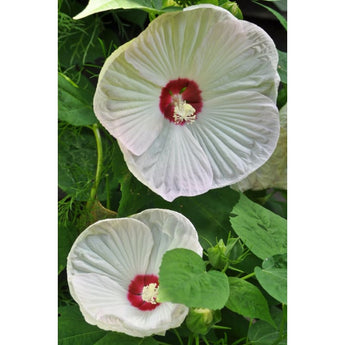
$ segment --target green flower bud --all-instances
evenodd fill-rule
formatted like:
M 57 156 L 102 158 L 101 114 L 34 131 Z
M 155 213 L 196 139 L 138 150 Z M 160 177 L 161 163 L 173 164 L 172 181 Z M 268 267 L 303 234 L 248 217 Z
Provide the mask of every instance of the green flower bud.
M 236 2 L 230 1 L 229 1 L 220 6 L 226 9 L 237 18 L 239 19 L 243 19 L 243 15 L 239 7 Z
M 202 308 L 191 308 L 188 315 L 186 319 L 186 325 L 191 332 L 195 334 L 199 334 L 206 335 L 214 324 L 215 324 L 221 320 L 221 314 L 219 310 L 213 310 Z
M 224 268 L 228 261 L 227 254 L 227 249 L 222 239 L 220 239 L 218 243 L 213 247 L 209 248 L 207 251 L 209 260 L 211 265 L 215 268 L 221 270 Z

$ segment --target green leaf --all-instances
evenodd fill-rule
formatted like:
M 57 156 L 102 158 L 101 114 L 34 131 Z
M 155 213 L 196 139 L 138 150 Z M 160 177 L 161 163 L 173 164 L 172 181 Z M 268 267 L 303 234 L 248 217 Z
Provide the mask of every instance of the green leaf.
M 278 67 L 278 71 L 281 81 L 282 82 L 286 84 L 287 84 L 287 53 L 279 50 L 277 50 L 278 52 L 279 58 Z
M 115 332 L 105 331 L 95 326 L 86 323 L 77 305 L 73 305 L 59 308 L 58 329 L 58 345 L 113 345 L 117 344 L 126 345 L 157 345 L 159 344 L 154 338 L 150 337 L 144 338 L 132 337 L 125 334 Z
M 58 329 L 58 345 L 92 345 L 105 336 L 106 332 L 95 326 L 86 323 L 77 305 L 72 306 L 68 306 L 59 308 Z
M 164 208 L 173 210 L 182 213 L 191 221 L 198 231 L 200 242 L 206 250 L 210 246 L 206 239 L 212 243 L 215 238 L 227 239 L 230 228 L 228 217 L 229 212 L 239 199 L 239 193 L 227 187 L 211 190 L 204 194 L 193 197 L 180 197 L 176 199 L 171 203 L 166 201 L 138 181 L 134 176 L 127 172 L 123 177 L 121 184 L 122 197 L 118 211 L 119 217 L 124 217 L 140 211 L 147 208 Z
M 234 230 L 246 245 L 255 255 L 264 260 L 266 258 L 278 254 L 283 254 L 287 252 L 287 239 L 286 220 L 247 198 L 244 194 L 241 194 L 239 202 L 234 207 L 231 213 L 230 218 L 231 224 Z
M 206 264 L 198 254 L 190 250 L 180 248 L 168 251 L 164 254 L 159 273 L 159 292 L 157 300 L 161 302 L 171 302 L 184 304 L 189 307 L 200 308 L 206 308 L 214 310 L 223 308 L 229 296 L 229 287 L 227 277 L 224 273 L 217 271 L 210 271 L 206 272 Z
M 266 321 L 273 325 L 274 323 L 271 316 L 269 312 L 268 304 L 265 298 L 260 291 L 256 286 L 242 279 L 234 277 L 229 277 L 228 279 L 230 292 L 226 307 L 235 312 L 245 317 L 252 318 L 258 318 Z
M 94 114 L 92 105 L 93 103 L 93 93 L 89 90 L 81 89 L 66 76 L 60 73 L 59 72 L 58 79 L 58 114 L 59 120 L 63 120 L 72 125 L 77 126 L 84 126 L 91 125 L 98 122 Z
M 265 322 L 260 320 L 251 325 L 248 331 L 248 339 L 250 340 L 250 344 L 255 345 L 287 345 L 287 338 L 286 317 L 285 313 L 277 308 L 272 308 L 271 313 L 274 321 L 278 328 L 271 325 Z
M 90 0 L 88 4 L 84 10 L 73 18 L 76 19 L 80 19 L 93 14 L 109 10 L 124 9 L 141 9 L 147 11 L 151 13 L 162 13 L 166 11 L 162 7 L 162 0 Z
M 286 255 L 276 255 L 265 260 L 262 265 L 263 268 L 255 267 L 254 271 L 257 279 L 262 287 L 273 297 L 282 303 L 287 304 L 287 270 Z
M 279 21 L 283 27 L 287 30 L 287 21 L 280 13 L 268 6 L 264 5 L 263 4 L 256 1 L 252 1 L 255 3 L 265 8 L 273 14 Z
M 60 273 L 66 266 L 67 257 L 70 250 L 75 240 L 79 233 L 75 226 L 72 224 L 59 224 L 58 227 L 58 271 L 59 275 Z
M 269 2 L 274 2 L 274 5 L 278 7 L 280 11 L 286 12 L 287 10 L 287 0 L 263 0 Z

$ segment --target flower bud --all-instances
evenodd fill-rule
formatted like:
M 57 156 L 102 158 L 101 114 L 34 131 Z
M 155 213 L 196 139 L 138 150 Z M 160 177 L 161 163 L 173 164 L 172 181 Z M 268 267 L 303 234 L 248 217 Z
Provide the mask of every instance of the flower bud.
M 222 270 L 224 268 L 228 261 L 227 254 L 227 249 L 222 239 L 220 239 L 217 244 L 213 247 L 212 247 L 207 250 L 208 256 L 210 263 L 214 268 Z
M 239 19 L 243 19 L 243 15 L 239 7 L 236 2 L 230 1 L 229 1 L 220 6 L 226 9 L 237 18 Z
M 189 330 L 195 334 L 199 334 L 206 335 L 214 324 L 215 324 L 221 320 L 221 314 L 219 310 L 212 310 L 204 308 L 191 308 L 188 315 L 186 319 L 186 324 Z

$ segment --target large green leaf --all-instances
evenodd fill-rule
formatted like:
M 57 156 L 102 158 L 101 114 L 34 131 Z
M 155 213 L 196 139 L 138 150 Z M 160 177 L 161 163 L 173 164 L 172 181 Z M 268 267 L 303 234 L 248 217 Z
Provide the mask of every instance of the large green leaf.
M 228 280 L 230 292 L 226 307 L 235 312 L 246 317 L 253 318 L 258 318 L 266 321 L 273 325 L 274 323 L 271 316 L 269 312 L 268 304 L 265 298 L 260 291 L 256 286 L 242 279 L 234 277 L 229 277 Z
M 263 260 L 271 256 L 279 254 L 283 254 L 287 252 L 287 237 L 286 220 L 247 198 L 245 195 L 241 194 L 239 202 L 234 207 L 231 212 L 230 219 L 232 227 L 237 234 L 251 251 L 257 256 Z
M 125 345 L 158 345 L 158 343 L 153 337 L 143 338 L 132 337 L 125 334 L 114 332 L 105 331 L 95 326 L 86 323 L 77 305 L 73 305 L 59 308 L 58 329 L 58 344 L 61 345 Z
M 262 287 L 273 297 L 282 303 L 287 304 L 287 266 L 286 255 L 277 255 L 266 259 L 263 263 L 262 268 L 256 266 L 254 271 L 257 279 Z
M 81 314 L 78 306 L 74 305 L 59 308 L 58 329 L 58 345 L 92 345 L 105 336 L 106 332 L 100 329 L 85 322 L 84 318 Z
M 274 321 L 277 326 L 278 327 L 274 327 L 266 322 L 260 320 L 251 325 L 248 332 L 248 339 L 250 340 L 250 344 L 255 345 L 287 345 L 287 334 L 286 315 L 285 310 L 283 311 L 276 308 L 272 308 L 271 313 Z
M 93 99 L 93 93 L 89 88 L 88 90 L 80 88 L 67 77 L 59 72 L 58 79 L 58 115 L 59 119 L 67 122 L 72 125 L 77 126 L 84 126 L 91 125 L 98 122 L 94 114 L 92 105 Z
M 217 271 L 210 271 L 206 272 L 206 264 L 199 255 L 192 251 L 187 249 L 180 248 L 169 251 L 164 254 L 159 273 L 159 289 L 158 300 L 162 302 L 171 302 L 184 304 L 189 307 L 214 309 L 212 310 L 221 309 L 225 304 L 229 295 L 229 287 L 227 277 L 224 273 Z
M 76 19 L 80 19 L 93 14 L 109 10 L 124 9 L 141 9 L 149 12 L 156 13 L 161 13 L 169 10 L 169 8 L 165 9 L 163 7 L 163 0 L 90 0 L 86 8 L 80 13 L 73 18 Z M 176 7 L 173 9 L 177 10 L 180 8 Z

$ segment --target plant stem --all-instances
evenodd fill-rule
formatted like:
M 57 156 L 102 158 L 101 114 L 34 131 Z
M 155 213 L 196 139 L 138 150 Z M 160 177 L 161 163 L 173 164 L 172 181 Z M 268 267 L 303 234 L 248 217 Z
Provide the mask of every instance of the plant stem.
M 245 276 L 240 278 L 241 279 L 245 280 L 255 275 L 255 272 L 253 272 Z
M 201 335 L 202 338 L 206 345 L 210 345 L 205 335 Z
M 96 141 L 97 151 L 97 165 L 96 169 L 95 180 L 90 192 L 90 196 L 88 201 L 87 202 L 86 207 L 89 211 L 92 206 L 96 198 L 98 186 L 99 184 L 102 170 L 103 156 L 102 142 L 100 133 L 99 128 L 97 124 L 93 124 L 92 127 L 89 127 L 94 133 Z
M 176 329 L 173 329 L 173 330 L 181 345 L 183 345 L 183 342 L 181 337 Z

